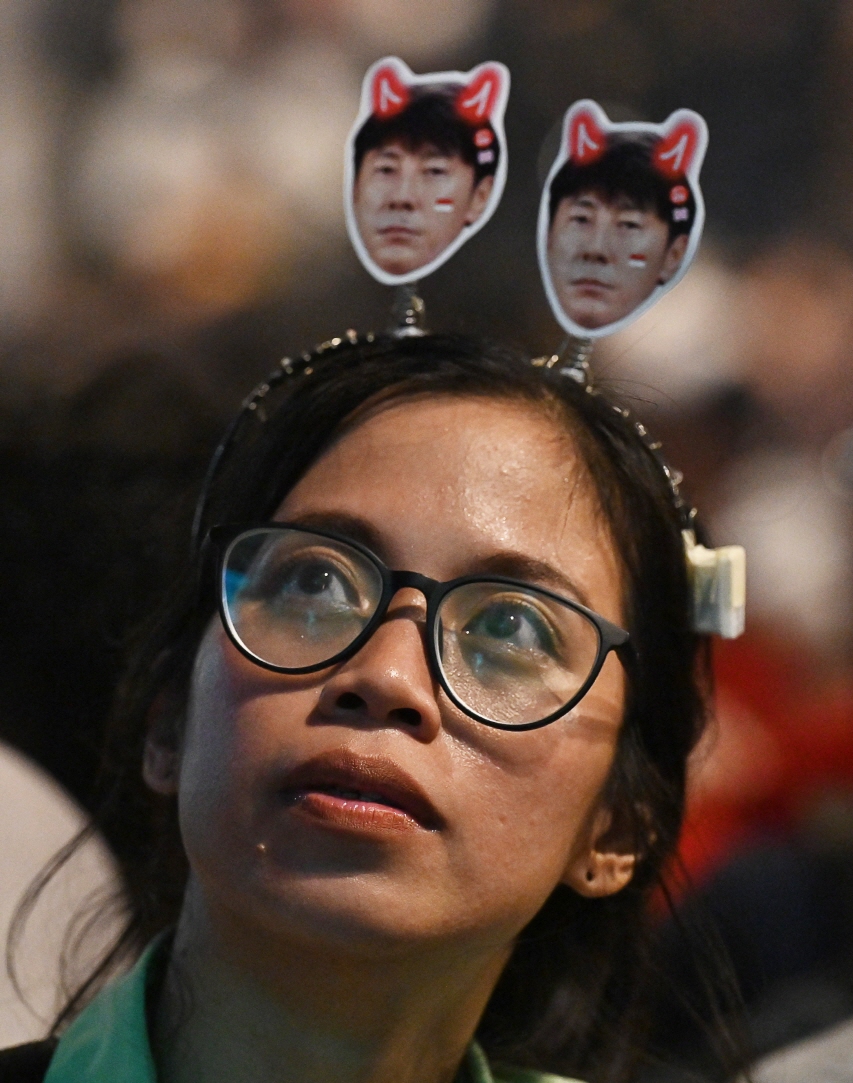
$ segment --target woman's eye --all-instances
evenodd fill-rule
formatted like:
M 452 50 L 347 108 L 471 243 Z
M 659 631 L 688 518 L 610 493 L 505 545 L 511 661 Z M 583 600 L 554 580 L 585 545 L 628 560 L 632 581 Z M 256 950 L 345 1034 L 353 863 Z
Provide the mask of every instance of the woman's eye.
M 497 647 L 508 647 L 520 651 L 555 653 L 556 647 L 553 632 L 539 612 L 531 606 L 516 602 L 495 602 L 483 609 L 469 620 L 463 629 L 463 635 L 476 637 L 481 641 L 490 641 Z
M 361 594 L 356 576 L 333 560 L 318 554 L 294 554 L 278 563 L 271 563 L 261 567 L 255 576 L 250 573 L 241 586 L 240 593 L 244 599 L 253 599 L 274 610 L 320 614 L 340 613 L 359 608 L 361 604 Z
M 351 581 L 342 570 L 330 562 L 315 559 L 292 561 L 279 571 L 277 594 L 295 598 L 320 600 L 336 606 L 358 604 L 358 593 Z

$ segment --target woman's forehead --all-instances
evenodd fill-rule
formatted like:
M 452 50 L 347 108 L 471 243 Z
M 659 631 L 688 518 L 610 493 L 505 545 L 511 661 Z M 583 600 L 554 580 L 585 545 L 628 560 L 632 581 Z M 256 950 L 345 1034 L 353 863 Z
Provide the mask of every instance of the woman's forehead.
M 389 559 L 442 580 L 470 572 L 478 559 L 490 559 L 500 552 L 512 552 L 547 562 L 577 578 L 578 566 L 584 567 L 585 592 L 600 612 L 615 619 L 620 610 L 619 565 L 585 464 L 568 428 L 538 404 L 502 399 L 447 396 L 422 397 L 384 402 L 357 420 L 312 466 L 281 505 L 276 517 L 291 520 L 332 512 L 365 520 L 384 538 Z M 601 589 L 614 582 L 616 598 L 609 589 Z
M 518 400 L 450 395 L 420 395 L 375 403 L 357 416 L 308 470 L 305 482 L 338 488 L 355 484 L 362 499 L 370 495 L 380 501 L 400 485 L 416 484 L 406 495 L 415 500 L 418 492 L 440 490 L 444 503 L 488 498 L 496 503 L 517 501 L 521 497 L 529 504 L 534 493 L 550 492 L 554 496 L 572 496 L 587 488 L 588 473 L 572 434 L 543 406 Z

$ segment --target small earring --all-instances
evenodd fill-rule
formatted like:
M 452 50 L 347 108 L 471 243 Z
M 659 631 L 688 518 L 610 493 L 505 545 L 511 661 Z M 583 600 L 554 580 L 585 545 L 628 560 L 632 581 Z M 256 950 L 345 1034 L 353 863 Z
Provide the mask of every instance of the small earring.
M 588 883 L 592 883 L 595 878 L 595 873 L 591 868 L 587 870 L 585 878 Z

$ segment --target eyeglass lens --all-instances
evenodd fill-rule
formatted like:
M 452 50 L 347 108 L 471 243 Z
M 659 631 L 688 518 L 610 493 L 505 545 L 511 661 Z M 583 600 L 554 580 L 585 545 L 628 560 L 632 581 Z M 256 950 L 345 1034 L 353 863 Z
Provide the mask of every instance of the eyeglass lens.
M 233 632 L 251 654 L 272 665 L 294 669 L 317 665 L 340 654 L 359 636 L 375 612 L 381 599 L 383 584 L 379 570 L 360 551 L 333 540 L 301 531 L 272 531 L 260 529 L 241 534 L 231 545 L 226 555 L 224 593 L 227 615 Z
M 447 685 L 458 702 L 475 715 L 505 725 L 524 725 L 544 719 L 567 705 L 583 687 L 597 662 L 600 641 L 597 627 L 585 614 L 533 587 L 484 581 L 459 584 L 443 597 L 435 619 L 435 650 Z M 370 559 L 348 544 L 304 531 L 260 528 L 242 533 L 225 552 L 223 593 L 225 614 L 232 634 L 252 656 L 272 666 L 295 670 L 320 665 L 337 657 L 358 638 L 378 609 L 383 591 L 382 574 Z
M 455 696 L 474 713 L 504 725 L 525 724 L 548 717 L 570 702 L 585 683 L 597 660 L 599 645 L 598 629 L 581 613 L 531 588 L 484 581 L 460 585 L 446 595 L 441 604 L 436 623 L 436 644 L 444 675 Z

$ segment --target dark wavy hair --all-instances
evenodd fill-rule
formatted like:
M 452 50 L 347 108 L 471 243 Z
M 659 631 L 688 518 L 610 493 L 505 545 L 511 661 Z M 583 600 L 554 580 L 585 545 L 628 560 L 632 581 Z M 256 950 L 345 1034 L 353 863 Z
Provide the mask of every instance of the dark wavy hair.
M 396 142 L 412 153 L 427 147 L 434 147 L 439 153 L 450 156 L 458 155 L 465 163 L 473 168 L 475 186 L 486 176 L 495 175 L 500 157 L 500 145 L 491 123 L 487 121 L 475 126 L 464 120 L 456 111 L 455 103 L 463 84 L 440 84 L 433 86 L 415 86 L 410 88 L 410 101 L 403 110 L 387 119 L 372 115 L 367 119 L 359 131 L 354 142 L 354 172 L 357 177 L 364 157 L 368 151 Z M 492 141 L 485 150 L 475 144 L 475 133 L 485 129 L 491 133 Z
M 671 179 L 665 177 L 652 165 L 652 153 L 659 138 L 652 133 L 631 133 L 617 132 L 609 135 L 604 153 L 589 164 L 581 165 L 569 158 L 552 179 L 549 194 L 549 226 L 562 200 L 586 192 L 593 192 L 609 203 L 626 196 L 639 210 L 651 210 L 668 226 L 670 243 L 680 234 L 689 234 L 695 221 L 696 199 L 690 182 L 684 175 Z M 688 196 L 683 203 L 674 204 L 670 196 L 675 187 L 685 187 Z
M 686 763 L 705 723 L 706 666 L 702 639 L 691 631 L 689 587 L 679 515 L 666 474 L 631 419 L 606 396 L 512 350 L 456 335 L 338 340 L 286 367 L 293 372 L 241 418 L 230 451 L 220 460 L 199 519 L 201 538 L 213 523 L 267 519 L 355 411 L 379 395 L 398 399 L 426 394 L 509 400 L 531 405 L 557 421 L 574 440 L 593 485 L 624 571 L 626 623 L 637 655 L 629 669 L 626 711 L 605 795 L 642 858 L 631 884 L 611 898 L 587 899 L 560 885 L 521 935 L 479 1025 L 478 1037 L 489 1055 L 501 1061 L 600 1080 L 627 1080 L 641 1039 L 648 988 L 648 903 L 676 846 L 684 810 Z M 202 546 L 194 551 L 167 601 L 138 634 L 115 703 L 100 780 L 100 810 L 94 821 L 112 843 L 129 901 L 128 920 L 116 945 L 69 1001 L 56 1023 L 60 1028 L 81 1009 L 111 971 L 136 957 L 151 937 L 177 921 L 188 872 L 178 824 L 176 799 L 152 793 L 141 780 L 141 761 L 150 717 L 161 718 L 159 738 L 179 742 L 192 666 L 201 635 L 216 610 L 215 596 L 200 569 L 205 563 Z

